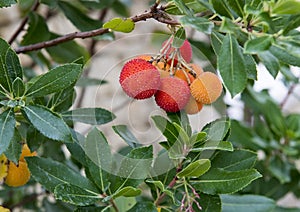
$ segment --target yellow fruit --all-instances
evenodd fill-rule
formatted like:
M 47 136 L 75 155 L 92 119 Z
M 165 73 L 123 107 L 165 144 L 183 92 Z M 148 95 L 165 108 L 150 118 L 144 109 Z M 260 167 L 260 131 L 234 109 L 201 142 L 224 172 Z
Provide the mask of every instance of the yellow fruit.
M 10 212 L 10 210 L 1 206 L 0 207 L 0 212 Z
M 194 79 L 194 77 L 190 74 L 182 69 L 178 69 L 180 70 L 176 70 L 175 75 L 175 77 L 179 78 L 187 82 L 187 83 L 191 83 Z M 189 78 L 189 82 L 187 78 L 187 76 Z
M 6 176 L 7 176 L 8 168 L 8 160 L 4 154 L 0 155 L 0 184 L 2 184 L 3 183 Z M 1 212 L 1 209 L 0 211 Z
M 190 63 L 189 65 L 195 73 L 196 74 L 196 78 L 197 77 L 204 72 L 202 68 L 198 65 L 193 63 Z
M 25 162 L 24 156 L 25 157 L 35 156 L 38 154 L 34 151 L 35 152 L 31 152 L 27 144 L 24 144 L 23 146 L 21 155 L 19 161 L 21 161 Z
M 200 112 L 203 107 L 203 104 L 195 100 L 196 99 L 192 96 L 190 96 L 190 98 L 187 104 L 184 109 L 186 112 L 186 113 L 191 115 Z
M 27 166 L 27 163 L 22 161 L 19 161 L 19 163 L 17 167 L 14 163 L 10 162 L 8 168 L 8 173 L 6 177 L 5 182 L 8 186 L 15 187 L 22 186 L 26 184 L 29 181 L 30 177 L 30 172 Z
M 161 208 L 159 207 L 157 207 L 157 211 L 160 212 L 161 212 Z
M 191 93 L 194 98 L 198 101 L 203 104 L 210 104 L 217 100 L 217 98 L 221 95 L 222 91 L 222 84 L 220 80 L 216 74 L 209 72 L 205 72 L 201 74 L 200 74 L 198 78 L 196 78 L 190 86 Z

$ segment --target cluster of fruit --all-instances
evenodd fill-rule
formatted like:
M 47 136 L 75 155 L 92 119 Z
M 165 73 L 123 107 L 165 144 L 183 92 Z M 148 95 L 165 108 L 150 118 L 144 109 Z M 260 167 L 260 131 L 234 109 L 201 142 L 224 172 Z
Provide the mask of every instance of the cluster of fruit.
M 191 62 L 192 56 L 192 47 L 188 40 L 185 40 L 180 48 L 174 48 L 172 45 L 173 37 L 171 37 L 164 42 L 158 55 L 154 57 L 150 55 L 141 55 L 125 63 L 121 71 L 119 81 L 124 92 L 129 96 L 136 99 L 145 99 L 154 96 L 157 105 L 167 112 L 177 112 L 184 109 L 189 114 L 196 114 L 201 110 L 204 104 L 210 104 L 217 100 L 217 98 L 222 94 L 222 84 L 217 75 L 211 72 L 204 72 L 200 66 Z
M 27 164 L 24 158 L 24 157 L 28 157 L 35 156 L 38 154 L 35 152 L 31 152 L 28 146 L 25 143 L 22 148 L 22 152 L 21 154 L 17 165 L 14 163 L 8 160 L 4 154 L 0 155 L 0 183 L 4 181 L 8 186 L 17 187 L 24 185 L 29 181 L 30 177 L 30 172 L 28 168 Z

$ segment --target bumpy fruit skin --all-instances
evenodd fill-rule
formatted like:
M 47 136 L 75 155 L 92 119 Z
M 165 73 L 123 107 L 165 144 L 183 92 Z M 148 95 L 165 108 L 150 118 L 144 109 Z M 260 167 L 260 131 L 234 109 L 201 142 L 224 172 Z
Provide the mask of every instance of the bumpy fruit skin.
M 122 69 L 120 75 L 119 81 L 125 93 L 129 96 L 136 99 L 144 99 L 149 98 L 155 94 L 160 85 L 160 74 L 156 67 L 150 63 L 143 59 L 134 59 L 127 62 Z
M 217 98 L 221 95 L 222 91 L 222 84 L 220 80 L 216 74 L 209 72 L 205 72 L 202 74 L 196 79 L 193 82 L 190 86 L 191 93 L 192 95 L 195 99 L 203 104 L 210 104 L 217 100 Z
M 193 96 L 190 96 L 190 98 L 187 104 L 184 109 L 185 110 L 187 114 L 192 115 L 197 113 L 201 111 L 203 107 L 203 104 L 197 101 L 196 100 Z
M 9 163 L 8 173 L 6 177 L 5 182 L 8 186 L 15 187 L 23 186 L 24 185 L 29 181 L 30 177 L 30 172 L 27 166 L 27 163 L 22 161 L 19 161 L 18 167 L 12 162 Z
M 190 91 L 187 83 L 184 81 L 175 77 L 166 77 L 161 79 L 161 85 L 159 89 L 156 93 L 155 96 L 155 100 L 158 106 L 159 106 L 164 110 L 167 112 L 177 112 L 185 107 L 185 106 L 189 100 L 190 96 Z
M 25 157 L 35 156 L 38 154 L 34 151 L 35 152 L 31 152 L 27 144 L 24 144 L 22 148 L 22 152 L 19 160 L 25 162 L 24 156 Z
M 185 62 L 189 63 L 191 61 L 192 57 L 192 48 L 190 42 L 187 40 L 186 39 L 183 43 L 183 44 L 179 49 L 179 51 L 182 57 L 185 61 Z M 175 50 L 172 46 L 171 49 L 170 47 L 166 53 L 167 58 L 169 58 L 170 54 Z M 168 40 L 167 40 L 163 42 L 162 46 L 163 48 L 166 44 Z M 174 65 L 178 64 L 177 63 L 178 58 L 176 56 L 175 59 L 176 60 Z M 171 60 L 170 58 L 169 62 L 169 64 Z
M 194 77 L 185 70 L 183 69 L 178 69 L 180 70 L 176 70 L 175 74 L 175 78 L 176 77 L 187 82 L 187 83 L 191 83 L 194 79 Z M 188 80 L 189 78 L 189 82 Z

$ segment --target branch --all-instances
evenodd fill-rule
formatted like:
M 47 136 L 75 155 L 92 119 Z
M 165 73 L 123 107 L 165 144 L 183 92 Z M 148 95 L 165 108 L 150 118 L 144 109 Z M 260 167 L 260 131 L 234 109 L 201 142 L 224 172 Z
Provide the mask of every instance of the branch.
M 110 30 L 108 29 L 101 28 L 93 30 L 82 32 L 73 32 L 51 40 L 38 43 L 30 45 L 24 46 L 19 47 L 15 49 L 16 53 L 25 53 L 25 52 L 37 50 L 57 45 L 74 39 L 79 38 L 83 39 L 97 36 L 105 34 L 110 32 Z M 154 4 L 150 9 L 151 10 L 140 15 L 136 15 L 130 19 L 134 22 L 145 21 L 152 18 L 162 23 L 172 25 L 181 25 L 177 21 L 173 20 L 164 12 L 164 8 L 162 7 L 158 8 L 158 4 Z

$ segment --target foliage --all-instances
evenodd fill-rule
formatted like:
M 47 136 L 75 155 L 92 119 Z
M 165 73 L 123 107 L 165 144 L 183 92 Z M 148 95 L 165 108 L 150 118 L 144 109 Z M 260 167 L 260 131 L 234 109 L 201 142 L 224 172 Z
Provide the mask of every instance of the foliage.
M 130 17 L 130 1 L 113 0 L 97 1 L 76 0 L 72 1 L 55 0 L 26 1 L 0 0 L 0 7 L 17 6 L 28 22 L 25 35 L 17 42 L 16 37 L 10 41 L 0 38 L 0 156 L 3 152 L 12 163 L 18 160 L 22 143 L 27 143 L 31 150 L 38 150 L 39 156 L 26 159 L 32 178 L 26 186 L 19 188 L 12 188 L 3 184 L 0 196 L 2 205 L 11 209 L 19 207 L 35 210 L 41 205 L 47 211 L 212 211 L 284 211 L 288 209 L 277 206 L 276 202 L 290 192 L 300 198 L 300 189 L 298 181 L 300 174 L 297 168 L 297 161 L 300 155 L 300 114 L 283 113 L 282 109 L 287 100 L 280 103 L 270 95 L 268 90 L 258 91 L 254 89 L 258 65 L 263 65 L 274 79 L 279 77 L 289 90 L 287 99 L 299 81 L 297 75 L 290 69 L 300 66 L 300 33 L 297 29 L 300 25 L 300 3 L 296 0 L 176 0 L 149 2 L 149 11 L 139 16 Z M 80 87 L 84 90 L 87 86 L 94 85 L 102 86 L 106 81 L 87 77 L 83 68 L 94 52 L 73 39 L 91 37 L 91 43 L 114 40 L 116 33 L 133 33 L 137 22 L 152 18 L 168 26 L 175 37 L 174 47 L 180 47 L 186 38 L 205 55 L 212 66 L 217 69 L 225 87 L 224 91 L 231 98 L 239 99 L 244 104 L 243 119 L 235 120 L 230 117 L 222 117 L 209 123 L 200 130 L 192 129 L 188 115 L 183 111 L 152 116 L 151 120 L 166 139 L 160 143 L 160 152 L 155 156 L 152 145 L 142 145 L 127 125 L 114 125 L 113 130 L 127 145 L 124 152 L 113 152 L 106 134 L 96 127 L 110 122 L 116 118 L 115 114 L 103 108 L 75 108 L 76 88 Z M 62 35 L 52 32 L 48 26 L 49 17 L 62 14 L 80 31 L 74 34 Z M 207 37 L 208 42 L 188 37 L 185 29 L 195 30 Z M 86 136 L 76 131 L 73 124 L 78 122 L 92 126 Z M 23 65 L 19 53 L 25 53 L 31 60 L 31 66 Z M 104 18 L 108 10 L 113 10 L 116 17 L 106 22 Z M 101 12 L 101 21 L 88 15 L 93 12 Z M 46 17 L 37 9 L 42 4 L 49 13 Z M 72 157 L 67 158 L 62 150 L 66 148 Z M 38 183 L 44 189 L 40 193 L 35 189 Z M 55 196 L 55 204 L 50 200 L 49 196 Z M 258 158 L 258 153 L 262 154 L 264 158 Z

